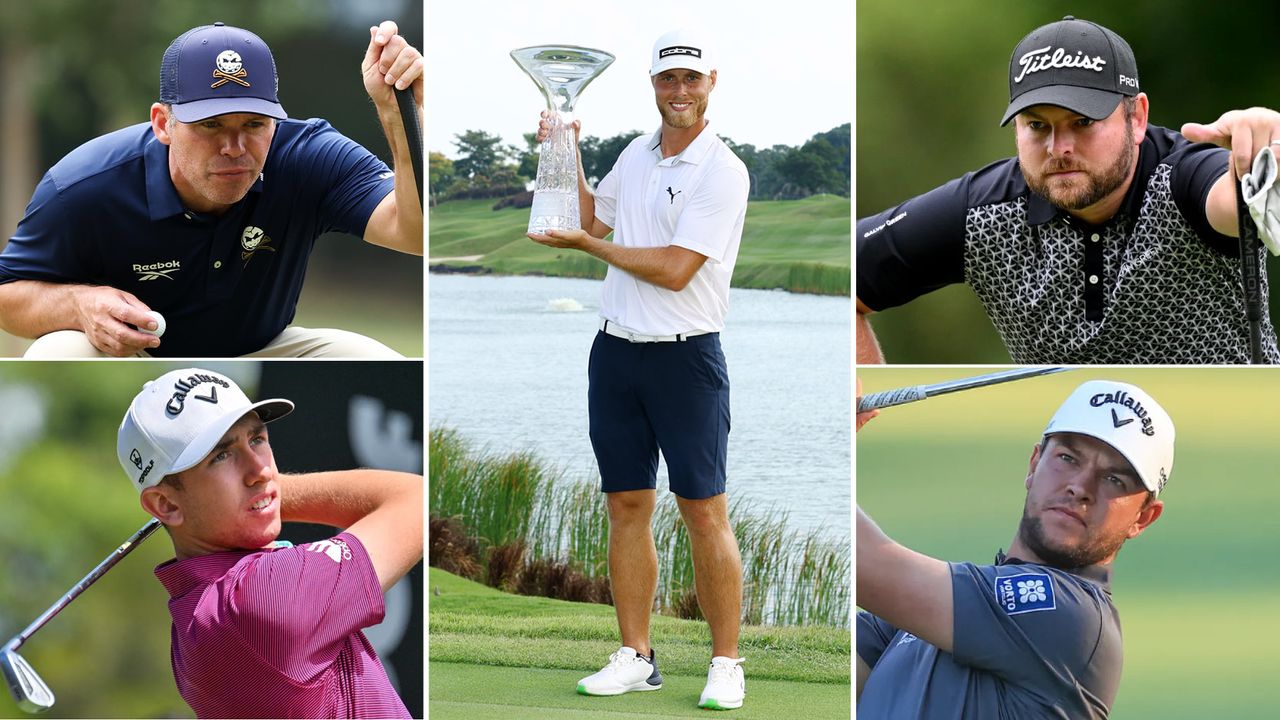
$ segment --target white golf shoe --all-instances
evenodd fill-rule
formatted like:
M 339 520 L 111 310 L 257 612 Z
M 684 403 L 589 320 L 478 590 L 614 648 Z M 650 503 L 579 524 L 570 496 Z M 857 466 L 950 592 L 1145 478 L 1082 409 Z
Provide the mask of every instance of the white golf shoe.
M 701 695 L 698 706 L 702 708 L 724 710 L 741 708 L 745 695 L 745 680 L 741 665 L 746 658 L 730 658 L 722 656 L 717 656 L 712 658 L 708 673 L 707 683 Z
M 610 656 L 610 661 L 602 670 L 579 681 L 576 692 L 583 695 L 604 696 L 620 695 L 627 692 L 656 690 L 662 688 L 662 678 L 658 670 L 652 648 L 649 657 L 638 655 L 635 649 L 624 646 Z

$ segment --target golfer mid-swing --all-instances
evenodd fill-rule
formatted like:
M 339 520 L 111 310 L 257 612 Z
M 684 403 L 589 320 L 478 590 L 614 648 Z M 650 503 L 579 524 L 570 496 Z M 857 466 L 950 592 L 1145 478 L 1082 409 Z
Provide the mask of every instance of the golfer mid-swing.
M 635 690 L 657 690 L 662 683 L 648 631 L 657 580 L 657 557 L 650 523 L 655 505 L 658 454 L 661 450 L 692 547 L 698 601 L 712 633 L 712 660 L 700 707 L 740 708 L 746 691 L 738 651 L 742 590 L 740 555 L 726 512 L 726 448 L 730 422 L 728 374 L 719 338 L 727 309 L 729 286 L 741 239 L 749 191 L 746 167 L 709 128 L 704 114 L 718 75 L 704 37 L 692 31 L 673 31 L 657 39 L 649 75 L 663 123 L 654 134 L 638 137 L 625 149 L 593 195 L 581 173 L 579 183 L 582 229 L 529 236 L 547 246 L 581 250 L 609 264 L 602 292 L 600 325 L 589 360 L 590 435 L 600 471 L 609 512 L 609 570 L 622 644 L 604 669 L 580 681 L 577 691 L 589 695 L 616 695 Z

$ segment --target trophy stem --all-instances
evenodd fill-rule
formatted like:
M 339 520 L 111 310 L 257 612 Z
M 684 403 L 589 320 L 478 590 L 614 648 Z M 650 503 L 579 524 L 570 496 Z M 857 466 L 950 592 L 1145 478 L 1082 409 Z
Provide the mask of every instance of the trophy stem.
M 578 190 L 578 174 L 579 158 L 572 113 L 552 110 L 548 119 L 550 129 L 547 138 L 542 142 L 528 229 L 530 233 L 544 233 L 549 229 L 578 229 L 582 227 L 580 216 Z

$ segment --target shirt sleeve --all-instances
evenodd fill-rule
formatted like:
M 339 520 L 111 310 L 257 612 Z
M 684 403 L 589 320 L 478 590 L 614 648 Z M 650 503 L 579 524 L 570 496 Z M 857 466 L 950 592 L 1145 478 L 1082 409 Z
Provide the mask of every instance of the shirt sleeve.
M 384 615 L 384 598 L 371 561 L 359 539 L 348 532 L 334 538 L 264 553 L 256 561 L 239 567 L 226 598 L 226 610 L 247 643 L 270 664 L 296 680 L 309 679 L 332 664 L 352 633 L 380 622 Z
M 670 244 L 692 250 L 717 263 L 722 262 L 734 240 L 738 220 L 746 210 L 749 192 L 749 180 L 744 167 L 728 166 L 709 172 L 700 182 L 697 190 L 681 212 Z
M 1114 621 L 1114 607 L 1104 598 L 1102 589 L 1064 573 L 1037 565 L 977 566 L 971 563 L 951 563 L 954 604 L 954 628 L 953 655 L 958 662 L 991 672 L 1011 683 L 1049 698 L 1075 688 L 1078 678 L 1103 676 L 1119 667 L 1103 667 L 1113 662 L 1112 649 L 1118 650 L 1118 634 L 1113 647 L 1105 620 L 1109 614 Z M 1118 630 L 1118 620 L 1110 625 Z
M 874 668 L 897 632 L 897 628 L 877 616 L 865 611 L 859 611 L 857 616 L 856 637 L 856 648 L 858 656 L 870 667 Z
M 969 176 L 965 176 L 875 215 L 858 219 L 856 241 L 856 296 L 870 309 L 878 311 L 902 305 L 924 294 L 964 280 L 964 246 Z
M 300 178 L 310 178 L 323 184 L 318 199 L 317 211 L 321 220 L 320 226 L 326 231 L 339 231 L 363 237 L 369 218 L 382 200 L 394 190 L 394 173 L 385 163 L 359 144 L 343 135 L 324 120 L 312 119 L 305 122 L 311 126 L 303 141 L 297 145 L 294 173 Z
M 79 216 L 83 214 L 69 211 L 69 204 L 59 188 L 51 170 L 38 184 L 24 216 L 13 235 L 0 254 L 0 284 L 21 280 L 37 280 L 51 282 L 89 282 L 101 276 L 101 263 L 94 260 L 93 245 L 88 229 L 80 227 Z
M 1239 243 L 1237 239 L 1217 232 L 1208 221 L 1206 204 L 1210 190 L 1216 181 L 1228 171 L 1229 151 L 1211 144 L 1201 143 L 1187 146 L 1170 159 L 1172 163 L 1170 182 L 1172 196 L 1180 212 L 1202 240 L 1209 246 L 1229 257 L 1239 257 Z

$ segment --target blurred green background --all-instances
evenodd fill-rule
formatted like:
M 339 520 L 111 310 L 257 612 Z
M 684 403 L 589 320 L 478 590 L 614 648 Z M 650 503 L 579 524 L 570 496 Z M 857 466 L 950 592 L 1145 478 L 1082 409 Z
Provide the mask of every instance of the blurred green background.
M 1121 614 L 1125 646 L 1123 678 L 1113 717 L 1129 720 L 1275 717 L 1274 679 L 1280 667 L 1274 640 L 1280 636 L 1280 619 L 1275 612 L 1280 584 L 1274 511 L 1280 496 L 1275 475 L 1280 459 L 1273 432 L 1280 424 L 1280 373 L 1240 369 L 1080 369 L 963 392 L 887 409 L 856 435 L 856 502 L 898 543 L 943 560 L 990 563 L 997 549 L 1008 547 L 1020 519 L 1030 452 L 1058 404 L 1082 381 L 1104 378 L 1133 383 L 1146 390 L 1166 408 L 1176 424 L 1177 444 L 1162 517 L 1141 536 L 1127 543 L 1114 564 L 1113 598 Z M 863 393 L 984 374 L 991 369 L 858 369 Z
M 368 40 L 368 27 L 386 19 L 396 20 L 408 42 L 422 49 L 424 4 L 417 0 L 223 0 L 215 4 L 184 1 L 157 3 L 146 0 L 43 0 L 37 3 L 0 2 L 0 246 L 11 236 L 42 174 L 63 155 L 91 138 L 146 119 L 158 93 L 160 60 L 170 41 L 189 28 L 218 21 L 251 29 L 270 45 L 278 67 L 280 100 L 292 118 L 320 117 L 389 163 L 388 145 L 360 79 L 360 65 Z M 351 236 L 334 233 L 321 238 L 313 254 L 295 323 L 312 327 L 338 327 L 370 335 L 408 357 L 423 357 L 423 267 L 421 259 L 370 245 Z M 18 356 L 30 342 L 0 333 L 0 356 Z
M 1264 0 L 1208 3 L 1191 0 L 1037 0 L 965 0 L 901 3 L 890 0 L 860 0 L 857 5 L 855 167 L 855 215 L 861 217 L 877 213 L 980 167 L 1015 154 L 1012 128 L 997 126 L 1008 101 L 1008 61 L 1018 40 L 1037 26 L 1071 15 L 1100 23 L 1123 36 L 1135 52 L 1142 89 L 1151 97 L 1150 122 L 1177 130 L 1184 122 L 1211 122 L 1227 110 L 1258 105 L 1280 107 L 1270 29 L 1280 27 L 1280 3 Z M 871 316 L 887 359 L 894 363 L 1006 363 L 1010 357 L 968 286 L 958 285 L 927 295 L 907 305 Z M 1280 299 L 1272 292 L 1272 317 L 1280 313 Z M 1280 281 L 1274 259 L 1269 270 L 1273 285 Z
M 85 362 L 62 363 L 0 362 L 0 530 L 0 637 L 6 640 L 20 631 L 148 520 L 115 457 L 115 436 L 123 413 L 144 382 L 182 365 L 168 362 Z M 58 698 L 50 717 L 192 717 L 191 711 L 178 694 L 170 668 L 168 595 L 152 573 L 155 566 L 173 557 L 173 547 L 162 530 L 151 537 L 45 626 L 20 651 Z M 252 398 L 256 394 L 258 363 L 204 363 L 235 378 Z M 0 697 L 0 717 L 24 717 L 6 691 Z

